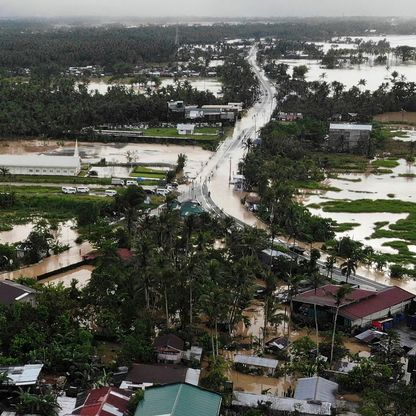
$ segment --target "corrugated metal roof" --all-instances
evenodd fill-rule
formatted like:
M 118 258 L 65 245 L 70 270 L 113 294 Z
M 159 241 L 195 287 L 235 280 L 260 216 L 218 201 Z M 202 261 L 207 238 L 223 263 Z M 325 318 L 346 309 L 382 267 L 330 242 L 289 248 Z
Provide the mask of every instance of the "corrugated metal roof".
M 185 383 L 192 384 L 190 385 L 198 386 L 199 382 L 200 374 L 201 370 L 200 369 L 196 369 L 188 368 L 186 374 Z
M 30 365 L 19 366 L 9 367 L 0 367 L 0 373 L 6 373 L 9 379 L 8 384 L 19 386 L 34 385 L 37 381 L 40 373 L 43 367 L 43 364 L 34 364 Z
M 337 123 L 331 123 L 330 126 L 330 130 L 355 130 L 372 131 L 372 125 L 368 124 L 361 124 Z
M 259 357 L 255 356 L 241 355 L 236 355 L 234 359 L 234 363 L 239 363 L 247 365 L 253 365 L 253 366 L 269 368 L 274 369 L 278 366 L 278 361 L 273 359 Z
M 73 156 L 30 155 L 20 155 L 8 154 L 6 155 L 0 155 L 0 166 L 5 167 L 19 167 L 50 168 L 48 167 L 57 168 L 78 168 L 80 165 L 80 161 L 79 157 Z
M 295 399 L 304 400 L 316 400 L 324 402 L 328 402 L 334 404 L 336 403 L 336 394 L 338 390 L 338 384 L 336 383 L 321 377 L 311 377 L 307 378 L 300 378 L 297 384 L 294 396 Z
M 328 416 L 331 415 L 331 403 L 327 402 L 322 402 L 321 404 L 311 403 L 305 400 L 300 400 L 292 398 L 279 397 L 266 395 L 261 395 L 238 392 L 234 392 L 234 399 L 232 404 L 236 406 L 255 408 L 259 407 L 259 403 L 270 403 L 271 409 L 283 412 L 293 412 L 297 411 L 301 414 L 314 415 L 324 415 Z
M 221 404 L 221 395 L 207 391 L 195 386 L 180 383 L 161 387 L 152 387 L 145 390 L 144 398 L 136 409 L 135 416 L 160 416 L 164 415 L 177 416 L 218 416 Z

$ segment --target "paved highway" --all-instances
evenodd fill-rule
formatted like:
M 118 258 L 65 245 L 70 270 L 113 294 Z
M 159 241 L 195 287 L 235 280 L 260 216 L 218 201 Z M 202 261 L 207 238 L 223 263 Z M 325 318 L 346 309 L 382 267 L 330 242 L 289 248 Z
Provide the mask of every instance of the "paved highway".
M 275 106 L 275 94 L 276 90 L 256 63 L 257 49 L 254 45 L 247 58 L 260 82 L 260 98 L 235 125 L 233 135 L 220 144 L 216 152 L 206 164 L 193 182 L 191 194 L 206 210 L 217 215 L 232 217 L 239 226 L 254 226 L 262 228 L 266 228 L 265 224 L 258 220 L 252 213 L 247 211 L 242 205 L 238 193 L 233 192 L 230 180 L 238 170 L 238 163 L 244 156 L 245 150 L 244 143 L 249 138 L 254 139 L 257 131 L 269 122 Z M 384 283 L 377 282 L 365 277 L 356 275 L 350 277 L 349 282 L 360 287 L 376 290 L 380 290 L 386 287 Z M 333 274 L 333 279 L 340 282 L 346 280 L 339 269 L 334 269 Z M 321 261 L 319 265 L 323 274 L 326 274 L 325 262 Z

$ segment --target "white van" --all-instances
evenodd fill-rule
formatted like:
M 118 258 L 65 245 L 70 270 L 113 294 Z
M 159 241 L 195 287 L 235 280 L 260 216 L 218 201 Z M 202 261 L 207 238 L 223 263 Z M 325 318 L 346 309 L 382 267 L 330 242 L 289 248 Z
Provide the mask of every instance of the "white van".
M 89 193 L 90 191 L 89 187 L 85 186 L 78 186 L 76 189 L 77 193 Z
M 63 188 L 62 186 L 62 192 L 66 194 L 76 194 L 77 190 L 76 188 L 72 187 L 68 187 L 64 186 Z
M 133 180 L 127 180 L 126 182 L 126 186 L 136 186 L 138 185 L 137 181 Z
M 167 189 L 163 188 L 160 188 L 156 189 L 156 195 L 165 196 L 169 194 L 171 192 Z
M 117 195 L 117 191 L 111 189 L 107 189 L 106 191 L 105 189 L 105 195 L 111 197 L 113 197 Z

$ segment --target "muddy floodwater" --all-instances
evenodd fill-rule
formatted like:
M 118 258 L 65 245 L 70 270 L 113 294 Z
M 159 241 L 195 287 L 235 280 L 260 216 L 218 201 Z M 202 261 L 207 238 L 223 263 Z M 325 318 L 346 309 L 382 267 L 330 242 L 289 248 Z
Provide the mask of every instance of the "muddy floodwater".
M 0 244 L 8 243 L 12 244 L 20 242 L 26 239 L 34 228 L 36 223 L 30 222 L 31 223 L 24 224 L 14 225 L 12 230 L 0 232 Z M 78 235 L 76 230 L 74 221 L 66 221 L 66 222 L 59 224 L 58 228 L 54 230 L 52 228 L 50 231 L 53 236 L 60 244 L 65 245 L 73 245 Z
M 78 145 L 81 158 L 84 163 L 98 163 L 101 159 L 105 159 L 109 163 L 127 163 L 127 151 L 134 155 L 137 163 L 163 164 L 176 165 L 178 154 L 183 153 L 187 155 L 187 160 L 185 171 L 190 173 L 195 176 L 201 169 L 213 153 L 196 146 L 184 146 L 169 144 L 169 145 L 146 143 L 110 143 L 88 142 L 79 142 Z M 4 141 L 0 143 L 0 154 L 38 154 L 69 155 L 73 153 L 74 147 L 74 142 L 69 142 L 59 143 L 55 140 L 42 141 L 40 140 L 16 140 L 12 141 Z M 104 174 L 107 176 L 112 174 L 117 175 L 125 174 L 125 169 L 115 167 L 111 170 L 105 170 Z
M 186 81 L 194 88 L 200 91 L 210 91 L 217 97 L 221 96 L 222 85 L 220 81 L 214 78 L 180 78 L 178 81 L 182 83 Z M 93 93 L 96 91 L 102 95 L 107 93 L 109 88 L 116 86 L 122 86 L 129 89 L 133 89 L 136 93 L 143 94 L 147 93 L 147 86 L 143 88 L 143 85 L 135 84 L 129 84 L 117 83 L 111 84 L 103 80 L 104 81 L 98 81 L 90 82 L 88 86 L 88 92 Z M 163 78 L 161 81 L 161 87 L 166 87 L 170 85 L 174 86 L 176 82 L 173 78 Z M 148 87 L 155 88 L 150 83 Z
M 54 275 L 46 279 L 41 281 L 42 284 L 57 284 L 62 283 L 64 287 L 69 287 L 73 280 L 77 281 L 77 287 L 82 288 L 86 286 L 91 278 L 91 274 L 94 269 L 94 265 L 84 265 L 75 269 L 65 272 Z
M 323 203 L 332 200 L 349 200 L 368 199 L 372 200 L 381 199 L 387 200 L 392 199 L 411 202 L 416 202 L 416 178 L 412 177 L 416 172 L 416 167 L 403 159 L 399 161 L 399 166 L 392 169 L 393 173 L 379 175 L 369 174 L 340 174 L 339 179 L 328 179 L 327 184 L 341 191 L 317 191 L 303 194 L 302 202 L 306 205 Z M 335 220 L 339 223 L 353 223 L 360 224 L 349 231 L 337 233 L 337 237 L 348 236 L 367 245 L 371 245 L 376 250 L 387 253 L 396 253 L 397 251 L 390 247 L 383 245 L 387 242 L 397 240 L 385 238 L 375 239 L 371 237 L 377 222 L 389 222 L 385 227 L 407 217 L 408 213 L 359 213 L 327 212 L 320 208 L 311 207 L 308 209 L 314 214 Z

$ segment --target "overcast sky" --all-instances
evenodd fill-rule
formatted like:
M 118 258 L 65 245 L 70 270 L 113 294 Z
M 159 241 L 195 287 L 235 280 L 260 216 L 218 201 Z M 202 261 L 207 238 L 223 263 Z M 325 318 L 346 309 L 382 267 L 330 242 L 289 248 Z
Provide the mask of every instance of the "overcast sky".
M 265 17 L 272 16 L 401 16 L 416 17 L 416 0 L 265 0 L 126 0 L 0 0 L 0 16 L 34 16 L 38 17 L 71 16 L 136 16 L 140 17 L 153 16 L 213 16 L 218 17 L 241 16 Z

